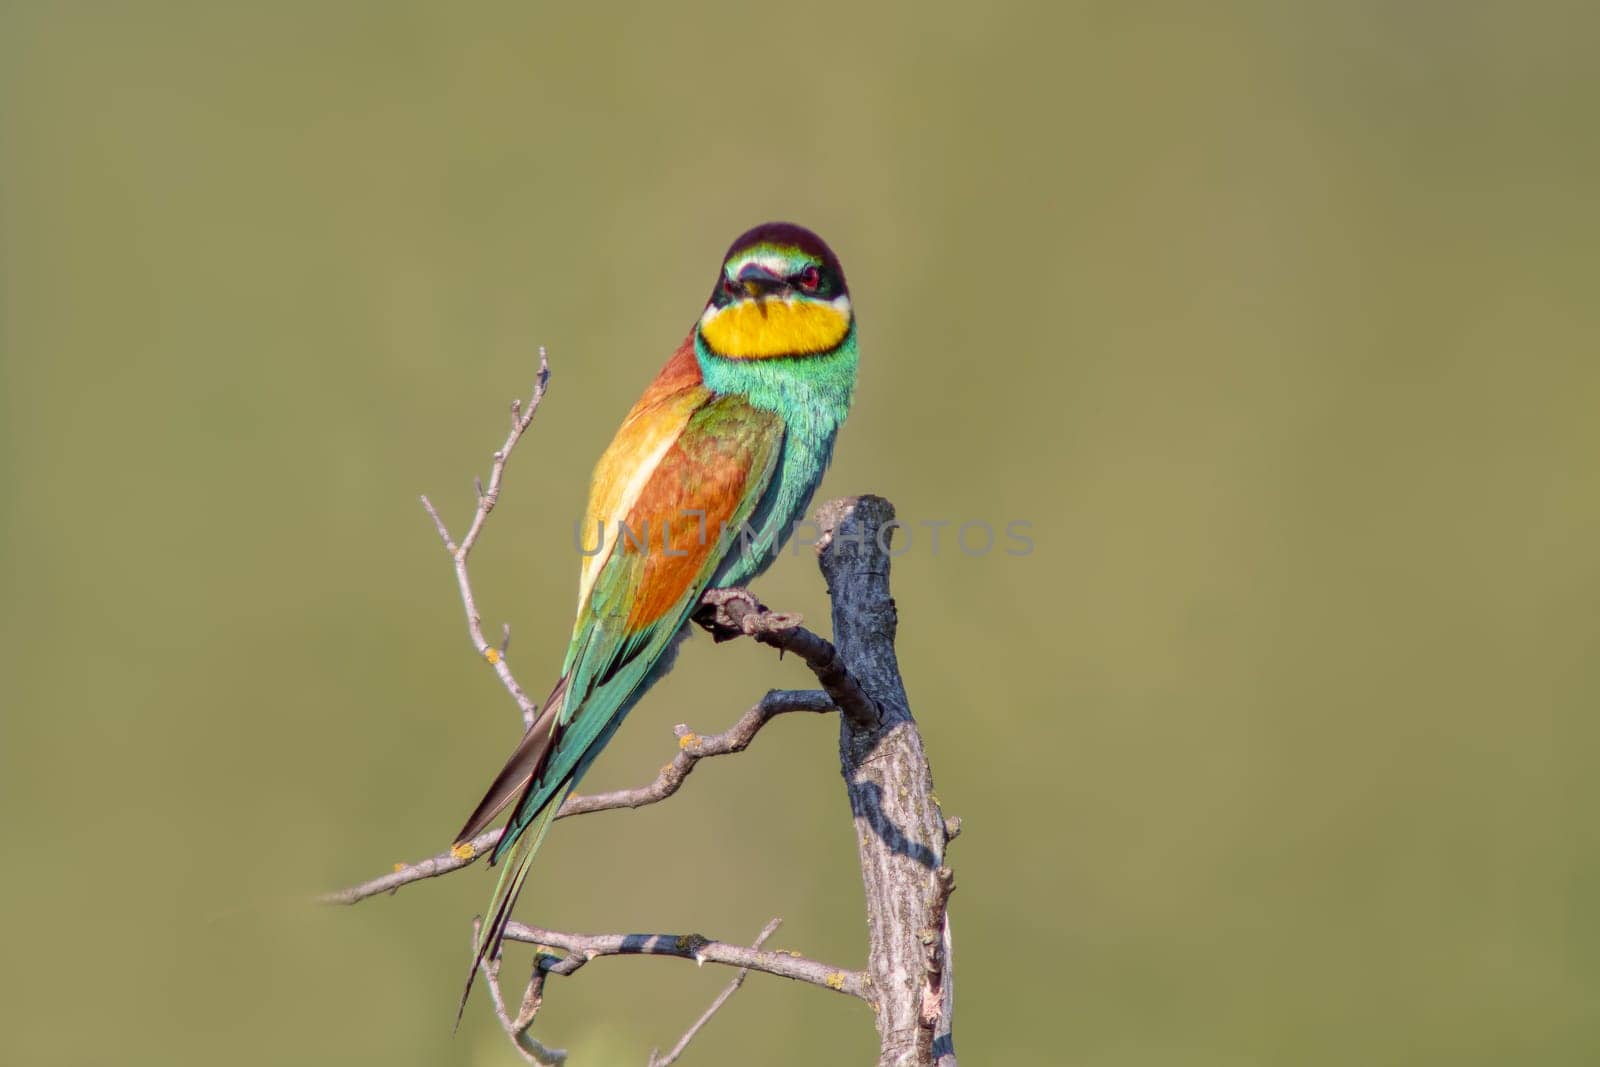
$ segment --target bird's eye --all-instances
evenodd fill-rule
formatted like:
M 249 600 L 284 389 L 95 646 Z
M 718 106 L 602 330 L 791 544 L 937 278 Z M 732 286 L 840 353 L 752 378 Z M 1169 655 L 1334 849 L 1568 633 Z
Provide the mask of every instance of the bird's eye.
M 816 266 L 809 266 L 799 273 L 797 280 L 799 287 L 808 292 L 815 292 L 821 285 L 821 272 Z
M 738 291 L 738 286 L 734 280 L 725 277 L 722 282 L 722 291 L 730 297 L 735 295 Z

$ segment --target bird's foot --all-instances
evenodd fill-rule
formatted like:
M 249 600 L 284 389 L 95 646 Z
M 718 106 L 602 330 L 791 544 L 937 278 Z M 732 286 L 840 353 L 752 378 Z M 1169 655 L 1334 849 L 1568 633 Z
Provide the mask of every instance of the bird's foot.
M 718 643 L 767 631 L 790 629 L 799 626 L 802 620 L 799 615 L 772 612 L 746 589 L 738 587 L 707 590 L 703 595 L 699 606 L 691 617 L 694 622 L 707 630 Z

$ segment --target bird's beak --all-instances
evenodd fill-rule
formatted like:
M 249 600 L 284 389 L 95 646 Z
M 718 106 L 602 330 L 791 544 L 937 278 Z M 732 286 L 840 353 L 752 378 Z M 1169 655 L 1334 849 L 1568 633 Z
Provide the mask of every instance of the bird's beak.
M 757 299 L 770 296 L 782 295 L 788 288 L 787 282 L 757 267 L 746 267 L 740 274 L 737 280 L 749 297 Z

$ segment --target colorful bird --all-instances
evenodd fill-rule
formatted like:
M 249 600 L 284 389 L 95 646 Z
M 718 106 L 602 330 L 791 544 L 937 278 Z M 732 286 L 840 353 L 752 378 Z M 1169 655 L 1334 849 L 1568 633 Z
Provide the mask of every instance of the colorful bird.
M 732 243 L 700 320 L 626 417 L 594 470 L 587 508 L 576 620 L 559 679 L 539 715 L 456 838 L 459 845 L 482 831 L 514 799 L 515 807 L 489 862 L 505 862 L 489 904 L 462 1003 L 482 962 L 496 952 L 533 858 L 559 807 L 651 684 L 667 673 L 705 590 L 745 584 L 766 569 L 802 517 L 831 457 L 835 437 L 849 410 L 857 368 L 856 327 L 844 276 L 836 256 L 817 235 L 795 224 L 774 222 L 751 229 Z

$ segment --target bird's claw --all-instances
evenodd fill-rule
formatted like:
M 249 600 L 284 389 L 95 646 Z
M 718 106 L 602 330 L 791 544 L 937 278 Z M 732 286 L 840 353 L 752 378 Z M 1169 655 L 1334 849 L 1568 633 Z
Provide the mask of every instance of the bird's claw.
M 718 643 L 742 636 L 752 636 L 795 629 L 802 624 L 802 617 L 797 614 L 772 612 L 745 588 L 733 587 L 709 590 L 702 597 L 700 606 L 692 616 L 693 621 L 707 630 Z
M 745 588 L 732 587 L 707 590 L 703 595 L 699 606 L 691 617 L 694 622 L 709 632 L 715 641 L 720 643 L 749 634 L 747 619 L 767 614 L 769 609 Z

